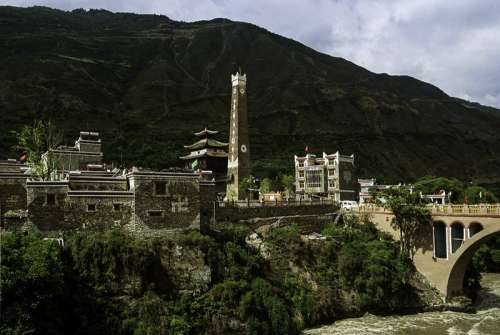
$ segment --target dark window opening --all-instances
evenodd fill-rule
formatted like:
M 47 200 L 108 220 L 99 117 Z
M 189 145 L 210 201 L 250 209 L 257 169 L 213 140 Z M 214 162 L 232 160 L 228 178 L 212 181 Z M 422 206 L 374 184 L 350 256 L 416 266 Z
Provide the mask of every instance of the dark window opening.
M 454 223 L 451 227 L 452 250 L 452 253 L 456 252 L 456 251 L 462 244 L 464 240 L 464 229 L 462 224 L 460 223 Z
M 235 180 L 235 179 L 234 175 L 231 175 L 230 183 L 233 184 Z
M 447 258 L 447 254 L 446 231 L 446 227 L 444 223 L 440 222 L 436 222 L 434 225 L 434 249 L 435 257 L 438 258 Z
M 471 239 L 474 235 L 482 230 L 483 230 L 483 228 L 481 224 L 477 223 L 472 223 L 469 227 L 469 236 Z
M 165 182 L 155 182 L 154 185 L 154 194 L 157 195 L 167 195 L 167 183 Z
M 159 210 L 150 210 L 152 211 L 148 211 L 148 216 L 153 217 L 162 217 L 163 215 L 163 211 Z
M 56 204 L 56 199 L 55 194 L 47 193 L 47 197 L 46 201 L 47 205 L 52 206 Z
M 114 204 L 113 205 L 113 210 L 116 211 L 121 211 L 121 204 L 117 203 L 116 203 Z
M 96 204 L 88 204 L 87 207 L 87 211 L 89 212 L 93 212 L 97 211 L 97 209 Z

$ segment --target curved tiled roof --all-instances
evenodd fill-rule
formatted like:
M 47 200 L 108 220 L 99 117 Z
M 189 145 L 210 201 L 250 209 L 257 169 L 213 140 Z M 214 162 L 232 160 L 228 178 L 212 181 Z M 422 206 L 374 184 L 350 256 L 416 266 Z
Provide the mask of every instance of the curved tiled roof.
M 220 148 L 227 147 L 228 143 L 221 142 L 217 140 L 208 138 L 206 138 L 198 141 L 193 144 L 189 145 L 185 145 L 184 148 L 194 150 L 200 149 L 208 147 L 216 148 Z

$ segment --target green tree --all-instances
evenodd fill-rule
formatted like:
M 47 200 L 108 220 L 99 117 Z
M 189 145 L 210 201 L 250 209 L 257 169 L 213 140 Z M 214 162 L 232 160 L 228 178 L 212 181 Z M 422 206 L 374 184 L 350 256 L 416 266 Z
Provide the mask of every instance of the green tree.
M 419 232 L 423 227 L 431 222 L 431 216 L 429 210 L 425 207 L 425 203 L 418 192 L 414 192 L 409 187 L 401 186 L 380 191 L 375 194 L 378 203 L 393 213 L 394 217 L 391 223 L 392 228 L 399 230 L 400 236 L 400 243 L 403 257 L 405 254 L 413 259 L 414 251 L 414 242 Z
M 256 179 L 254 176 L 250 175 L 249 177 L 243 178 L 239 186 L 240 191 L 241 193 L 249 195 L 250 190 L 258 189 L 257 188 L 257 184 Z
M 262 179 L 260 183 L 260 190 L 261 194 L 268 193 L 271 191 L 271 183 L 272 185 L 271 179 L 267 178 Z
M 63 135 L 62 133 L 51 121 L 45 122 L 39 120 L 34 122 L 32 126 L 24 126 L 20 132 L 15 132 L 18 143 L 15 147 L 24 152 L 27 158 L 27 163 L 31 170 L 32 176 L 37 179 L 44 180 L 50 180 L 52 176 L 52 172 L 57 169 L 57 161 L 53 154 L 52 150 L 57 148 L 62 143 Z
M 438 177 L 430 176 L 426 176 L 417 181 L 413 185 L 418 194 L 420 191 L 424 194 L 435 194 L 441 190 L 445 190 L 447 193 L 451 192 L 450 201 L 454 203 L 463 202 L 464 183 L 456 179 L 452 178 Z
M 295 179 L 293 175 L 281 175 L 280 179 L 282 184 L 283 185 L 286 197 L 290 198 L 291 197 L 293 196 L 295 183 Z
M 490 203 L 496 203 L 498 200 L 492 192 L 483 187 L 479 186 L 471 186 L 465 189 L 463 197 L 465 202 L 469 204 Z
M 16 234 L 2 234 L 0 241 L 0 252 L 2 256 L 1 271 L 1 294 L 2 314 L 0 328 L 0 334 L 12 334 L 45 333 L 56 334 L 63 333 L 60 328 L 62 321 L 61 313 L 62 309 L 63 294 L 65 287 L 61 249 L 59 245 L 53 240 L 43 240 L 40 236 Z

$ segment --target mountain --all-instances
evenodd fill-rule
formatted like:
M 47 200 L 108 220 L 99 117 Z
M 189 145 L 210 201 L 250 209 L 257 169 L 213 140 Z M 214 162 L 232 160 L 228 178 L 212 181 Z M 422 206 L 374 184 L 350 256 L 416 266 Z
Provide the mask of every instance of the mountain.
M 293 170 L 293 154 L 302 154 L 305 146 L 318 153 L 322 151 L 356 155 L 360 177 L 377 177 L 388 182 L 407 181 L 428 174 L 448 176 L 481 182 L 500 182 L 500 110 L 450 97 L 437 87 L 410 77 L 373 73 L 346 60 L 317 52 L 295 41 L 275 34 L 251 24 L 219 19 L 189 23 L 174 21 L 164 16 L 115 13 L 102 10 L 77 10 L 67 12 L 41 7 L 21 8 L 0 6 L 0 157 L 17 155 L 12 148 L 14 137 L 10 132 L 37 118 L 50 118 L 63 128 L 67 142 L 73 141 L 80 129 L 96 130 L 102 133 L 105 155 L 109 161 L 161 168 L 178 164 L 177 156 L 185 153 L 181 145 L 193 142 L 192 132 L 208 126 L 220 130 L 222 140 L 227 138 L 230 100 L 230 75 L 240 66 L 247 75 L 250 139 L 254 170 L 258 175 L 273 174 L 280 169 Z

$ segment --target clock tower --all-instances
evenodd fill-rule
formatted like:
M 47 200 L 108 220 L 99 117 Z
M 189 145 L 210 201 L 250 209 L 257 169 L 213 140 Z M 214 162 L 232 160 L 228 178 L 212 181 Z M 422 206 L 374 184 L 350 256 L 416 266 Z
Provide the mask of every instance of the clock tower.
M 246 79 L 246 74 L 241 74 L 237 71 L 236 75 L 231 75 L 232 89 L 230 115 L 230 129 L 229 140 L 228 163 L 228 177 L 226 195 L 227 201 L 239 200 L 243 200 L 247 198 L 248 194 L 247 190 L 241 189 L 241 184 L 244 179 L 250 176 L 250 155 L 248 127 L 247 104 Z

